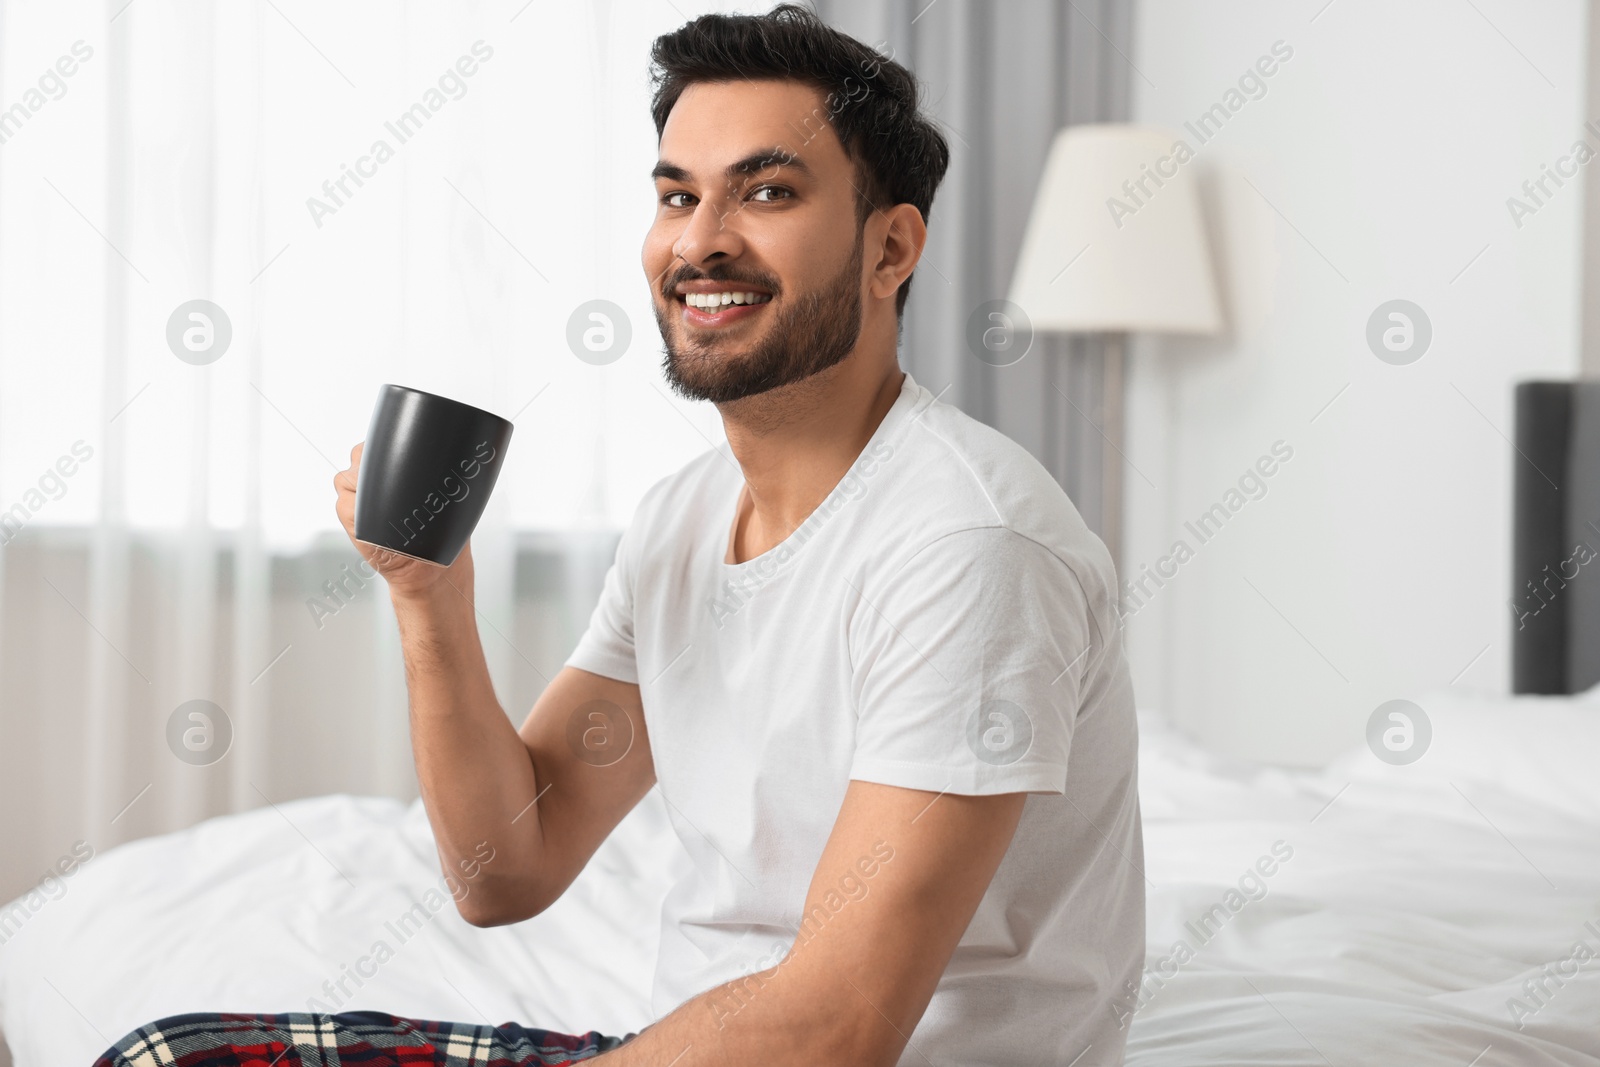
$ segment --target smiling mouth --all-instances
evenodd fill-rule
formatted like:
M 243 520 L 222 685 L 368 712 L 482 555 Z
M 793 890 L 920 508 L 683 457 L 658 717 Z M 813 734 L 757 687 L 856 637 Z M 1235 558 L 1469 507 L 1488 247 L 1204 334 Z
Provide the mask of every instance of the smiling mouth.
M 770 294 L 750 291 L 727 291 L 715 293 L 695 293 L 681 294 L 678 298 L 680 302 L 705 314 L 717 314 L 731 308 L 755 306 L 769 302 L 772 298 Z
M 773 299 L 770 293 L 731 290 L 717 293 L 695 293 L 679 294 L 676 298 L 682 307 L 681 319 L 688 325 L 705 328 L 734 323 L 760 313 L 761 309 Z

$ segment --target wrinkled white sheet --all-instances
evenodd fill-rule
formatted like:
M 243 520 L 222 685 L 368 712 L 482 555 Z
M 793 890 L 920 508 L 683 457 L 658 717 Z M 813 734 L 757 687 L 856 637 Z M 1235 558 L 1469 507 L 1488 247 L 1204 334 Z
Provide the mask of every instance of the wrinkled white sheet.
M 1265 895 L 1240 907 L 1173 977 L 1148 997 L 1132 1023 L 1127 1063 L 1148 1067 L 1204 1064 L 1339 1065 L 1600 1065 L 1600 737 L 1600 692 L 1570 699 L 1469 700 L 1440 693 L 1417 701 L 1431 717 L 1435 737 L 1423 758 L 1409 766 L 1385 765 L 1362 747 L 1319 774 L 1227 765 L 1147 720 L 1141 735 L 1141 793 L 1149 887 L 1147 975 L 1172 957 L 1177 939 L 1200 940 L 1186 926 L 1214 905 L 1279 840 L 1294 851 L 1265 882 Z M 1521 988 L 1548 963 L 1558 967 L 1538 1001 Z M 1515 1018 L 1507 1003 L 1515 997 L 1527 1006 Z
M 648 1024 L 648 997 L 661 899 L 680 851 L 654 790 L 603 846 L 560 902 L 533 920 L 510 927 L 478 929 L 462 920 L 450 901 L 421 803 L 346 796 L 318 797 L 215 819 L 178 833 L 133 842 L 97 856 L 67 880 L 67 893 L 42 908 L 0 952 L 0 1025 L 18 1067 L 87 1067 L 108 1045 L 135 1027 L 163 1015 L 194 1011 L 280 1012 L 317 1010 L 310 997 L 341 1011 L 376 1010 L 404 1016 L 496 1023 L 514 1021 L 555 1030 L 624 1033 Z M 423 923 L 401 924 L 402 915 L 442 898 L 444 904 Z M 394 953 L 368 978 L 351 972 L 372 971 L 380 939 Z M 323 985 L 343 978 L 349 995 L 334 1001 Z
M 1141 781 L 1149 899 L 1149 977 L 1142 998 L 1133 993 L 1127 1063 L 1144 1067 L 1201 1064 L 1313 1065 L 1600 1065 L 1600 960 L 1577 959 L 1580 943 L 1600 952 L 1600 696 L 1474 702 L 1442 695 L 1419 700 L 1433 719 L 1433 746 L 1418 764 L 1392 768 L 1359 749 L 1321 773 L 1227 764 L 1147 716 L 1142 722 Z M 213 820 L 183 832 L 132 843 L 97 856 L 0 951 L 0 1024 L 18 1067 L 84 1067 L 115 1038 L 151 1018 L 186 1011 L 304 1011 L 384 939 L 394 954 L 334 1006 L 416 1016 L 623 1033 L 645 1025 L 659 903 L 680 854 L 654 792 L 607 843 L 567 896 L 546 914 L 514 928 L 474 929 L 446 902 L 403 944 L 389 926 L 442 882 L 421 804 L 331 795 Z M 1548 963 L 1558 968 L 1536 1000 L 1522 985 Z M 1202 938 L 1197 919 L 1220 904 Z M 1520 1030 L 1508 1004 L 1522 1000 Z M 1173 953 L 1182 938 L 1193 958 Z

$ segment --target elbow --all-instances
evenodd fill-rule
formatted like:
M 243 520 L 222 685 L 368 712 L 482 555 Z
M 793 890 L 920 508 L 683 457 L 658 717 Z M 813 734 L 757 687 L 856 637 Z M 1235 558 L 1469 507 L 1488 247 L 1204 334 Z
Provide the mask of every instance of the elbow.
M 465 922 L 474 927 L 485 928 L 511 925 L 533 917 L 545 910 L 543 906 L 536 907 L 495 905 L 479 901 L 471 901 L 464 899 L 457 903 L 457 910 Z
M 465 922 L 474 927 L 485 928 L 507 925 L 520 921 L 519 917 L 506 910 L 489 907 L 479 902 L 464 899 L 457 902 L 457 911 Z
M 475 927 L 484 928 L 511 925 L 534 917 L 545 911 L 554 901 L 542 894 L 524 887 L 496 887 L 481 885 L 472 888 L 464 895 L 456 899 L 456 909 L 464 921 Z

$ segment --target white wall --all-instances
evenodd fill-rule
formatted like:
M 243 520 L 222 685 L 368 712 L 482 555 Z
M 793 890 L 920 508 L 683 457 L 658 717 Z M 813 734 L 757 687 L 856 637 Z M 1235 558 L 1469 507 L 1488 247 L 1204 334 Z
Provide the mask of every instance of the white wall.
M 1585 10 L 1579 1 L 1308 0 L 1304 2 L 1141 0 L 1133 54 L 1136 121 L 1174 127 L 1195 149 L 1231 324 L 1217 340 L 1141 339 L 1131 379 L 1128 526 L 1124 574 L 1135 578 L 1182 537 L 1196 551 L 1129 622 L 1138 697 L 1219 748 L 1254 758 L 1313 763 L 1360 742 L 1366 719 L 1379 702 L 1448 686 L 1501 692 L 1509 686 L 1512 384 L 1531 377 L 1571 377 L 1578 368 L 1581 179 L 1570 181 L 1517 227 L 1505 202 L 1583 136 Z M 1430 350 L 1408 367 L 1381 363 L 1365 344 L 1366 321 L 1378 304 L 1399 297 L 1420 304 L 1434 325 Z M 1281 439 L 1294 457 L 1204 545 L 1182 525 L 1222 498 L 1241 474 Z M 1222 97 L 1279 40 L 1294 52 L 1205 145 L 1182 127 Z

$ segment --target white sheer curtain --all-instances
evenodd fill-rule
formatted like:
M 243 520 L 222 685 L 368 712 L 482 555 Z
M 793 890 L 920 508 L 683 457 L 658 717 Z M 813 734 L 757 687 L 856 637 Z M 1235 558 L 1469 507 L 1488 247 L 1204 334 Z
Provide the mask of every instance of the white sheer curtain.
M 82 5 L 0 1 L 0 276 L 0 802 L 6 847 L 0 857 L 0 899 L 21 891 L 80 838 L 97 849 L 225 812 L 330 790 L 413 795 L 401 668 L 385 592 L 347 577 L 358 558 L 333 523 L 331 479 L 363 432 L 379 384 L 392 380 L 453 396 L 517 420 L 507 466 L 474 543 L 482 633 L 501 700 L 519 720 L 582 626 L 617 531 L 646 487 L 721 437 L 715 411 L 672 400 L 659 379 L 659 342 L 637 254 L 653 211 L 647 61 L 650 39 L 705 11 L 770 7 L 672 0 L 431 4 L 124 0 Z M 567 344 L 569 316 L 595 298 L 618 304 L 633 327 L 630 349 L 605 366 L 578 359 Z M 220 307 L 232 334 L 202 353 L 169 344 L 169 319 L 196 299 Z M 211 742 L 232 731 L 224 756 L 168 737 L 175 712 L 197 699 L 222 709 Z M 207 722 L 179 713 L 177 739 Z M 180 312 L 178 331 L 206 325 Z

